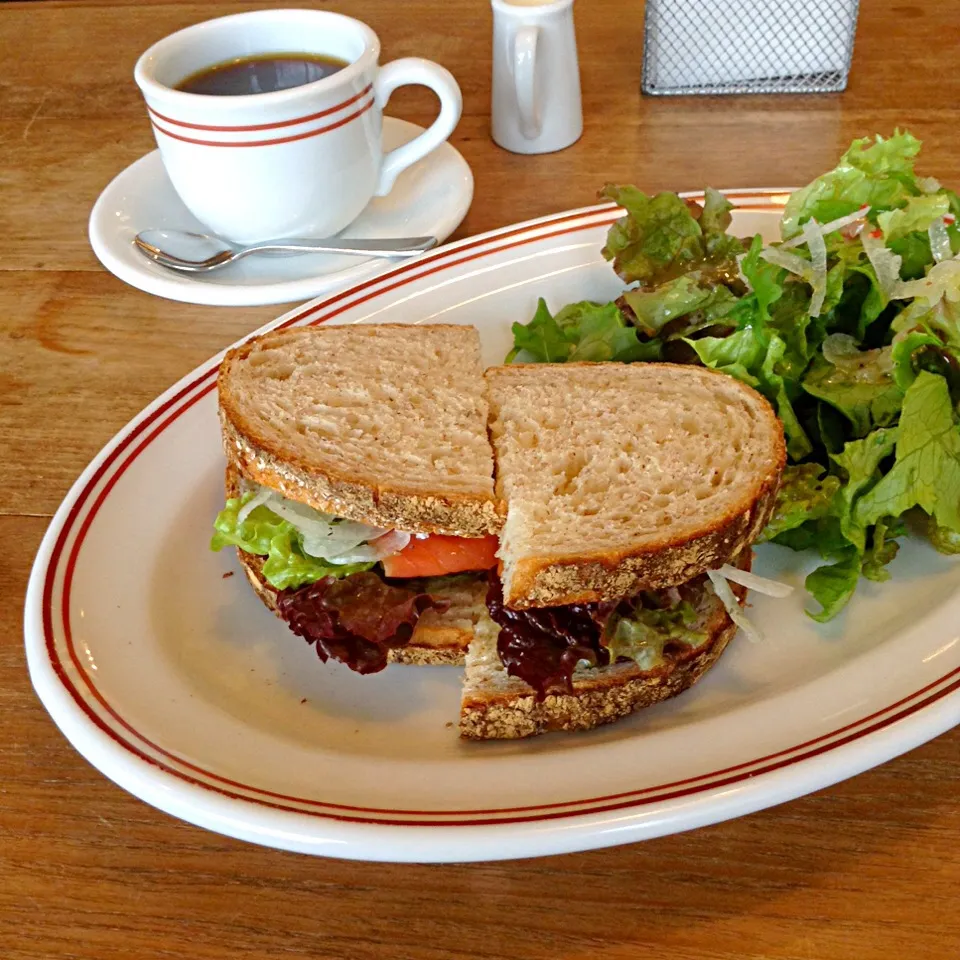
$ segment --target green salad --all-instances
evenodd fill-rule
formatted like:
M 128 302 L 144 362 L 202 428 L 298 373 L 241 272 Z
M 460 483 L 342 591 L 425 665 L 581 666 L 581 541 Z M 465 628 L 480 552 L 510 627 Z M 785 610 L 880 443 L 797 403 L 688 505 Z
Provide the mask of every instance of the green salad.
M 616 201 L 626 212 L 610 229 L 602 252 L 627 287 L 615 302 L 549 305 L 541 299 L 531 322 L 513 324 L 514 346 L 506 362 L 655 361 L 702 364 L 746 382 L 770 399 L 783 425 L 789 457 L 777 508 L 762 538 L 798 550 L 816 550 L 824 561 L 805 581 L 818 607 L 809 614 L 822 622 L 835 616 L 851 598 L 861 576 L 882 582 L 908 528 L 925 536 L 942 553 L 960 553 L 960 240 L 958 195 L 914 170 L 921 143 L 907 132 L 855 140 L 834 169 L 791 195 L 781 216 L 781 241 L 767 244 L 761 236 L 744 239 L 729 234 L 732 206 L 719 192 L 708 189 L 699 205 L 666 192 L 650 197 L 635 187 L 607 185 L 600 196 Z

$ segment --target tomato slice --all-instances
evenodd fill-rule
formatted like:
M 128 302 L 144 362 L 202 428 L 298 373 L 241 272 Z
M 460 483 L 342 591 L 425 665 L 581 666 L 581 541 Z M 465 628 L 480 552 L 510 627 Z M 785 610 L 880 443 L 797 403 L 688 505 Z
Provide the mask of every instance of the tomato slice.
M 488 570 L 496 565 L 497 561 L 495 554 L 499 544 L 498 537 L 490 535 L 478 538 L 468 538 L 436 534 L 432 534 L 422 539 L 412 537 L 406 549 L 381 561 L 386 576 L 402 578 L 438 576 L 460 572 Z

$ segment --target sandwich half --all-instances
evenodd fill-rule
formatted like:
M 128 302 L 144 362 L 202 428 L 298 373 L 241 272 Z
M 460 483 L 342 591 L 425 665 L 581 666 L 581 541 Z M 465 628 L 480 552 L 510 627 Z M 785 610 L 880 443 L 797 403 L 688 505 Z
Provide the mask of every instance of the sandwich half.
M 213 549 L 234 545 L 256 594 L 295 632 L 314 646 L 321 660 L 336 659 L 363 674 L 380 670 L 389 662 L 460 663 L 482 608 L 487 570 L 493 566 L 502 517 L 493 487 L 493 462 L 487 431 L 488 412 L 477 330 L 464 326 L 352 325 L 292 328 L 253 338 L 226 354 L 218 378 L 219 411 L 226 457 L 226 506 L 216 519 Z
M 460 725 L 461 736 L 476 739 L 523 737 L 553 729 L 588 729 L 685 690 L 714 664 L 735 632 L 746 590 L 737 583 L 749 569 L 752 544 L 770 518 L 786 457 L 782 428 L 767 400 L 737 380 L 699 367 L 652 363 L 520 365 L 487 370 L 497 476 L 496 495 L 508 505 L 499 547 L 500 574 L 490 577 L 487 601 L 490 619 L 480 623 L 468 655 Z

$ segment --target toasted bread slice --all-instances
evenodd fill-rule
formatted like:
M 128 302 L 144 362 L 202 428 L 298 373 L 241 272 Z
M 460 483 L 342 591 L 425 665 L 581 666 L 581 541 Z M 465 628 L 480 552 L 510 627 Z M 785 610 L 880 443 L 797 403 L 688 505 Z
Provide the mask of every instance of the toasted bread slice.
M 758 393 L 733 378 L 701 367 L 658 363 L 519 365 L 486 370 L 492 418 L 491 432 L 497 463 L 496 494 L 508 504 L 499 553 L 506 605 L 517 609 L 619 599 L 641 590 L 676 586 L 723 564 L 756 539 L 772 511 L 786 457 L 783 430 L 769 403 Z
M 476 623 L 486 616 L 485 598 L 487 586 L 484 575 L 462 575 L 406 581 L 411 589 L 424 591 L 448 603 L 450 607 L 441 613 L 432 608 L 422 614 L 408 643 L 403 647 L 391 649 L 388 654 L 390 662 L 418 665 L 464 665 L 467 647 L 473 638 Z M 277 613 L 277 590 L 264 579 L 262 572 L 263 558 L 237 550 L 238 557 L 249 582 L 263 603 L 273 612 Z
M 487 433 L 488 412 L 477 331 L 471 327 L 448 325 L 349 325 L 293 328 L 254 337 L 226 354 L 217 379 L 225 451 L 243 476 L 329 514 L 385 528 L 475 537 L 497 532 L 503 522 L 494 496 L 492 454 Z
M 538 702 L 533 689 L 522 680 L 508 674 L 499 657 L 497 646 L 499 627 L 487 616 L 477 624 L 467 655 L 459 728 L 461 738 L 477 740 L 524 738 L 552 731 L 581 731 L 614 722 L 638 710 L 677 695 L 696 683 L 717 661 L 738 629 L 711 588 L 705 584 L 696 607 L 699 621 L 691 627 L 704 635 L 701 644 L 644 672 L 635 662 L 621 662 L 598 668 L 578 666 L 573 676 L 573 693 L 547 696 Z M 732 584 L 735 593 L 742 605 L 747 590 Z

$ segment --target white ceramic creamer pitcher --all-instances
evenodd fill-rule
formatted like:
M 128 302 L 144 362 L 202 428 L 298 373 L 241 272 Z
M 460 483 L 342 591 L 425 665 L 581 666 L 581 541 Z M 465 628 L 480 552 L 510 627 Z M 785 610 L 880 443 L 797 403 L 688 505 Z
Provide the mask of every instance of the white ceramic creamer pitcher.
M 491 0 L 493 11 L 492 135 L 495 142 L 509 151 L 525 154 L 545 153 L 563 149 L 578 140 L 582 132 L 582 114 L 579 71 L 573 17 L 573 0 Z

